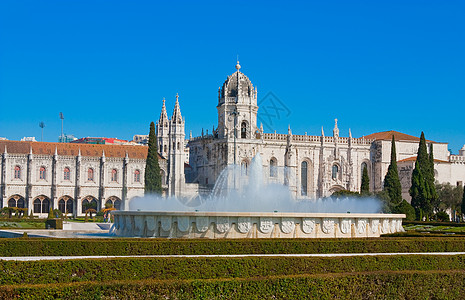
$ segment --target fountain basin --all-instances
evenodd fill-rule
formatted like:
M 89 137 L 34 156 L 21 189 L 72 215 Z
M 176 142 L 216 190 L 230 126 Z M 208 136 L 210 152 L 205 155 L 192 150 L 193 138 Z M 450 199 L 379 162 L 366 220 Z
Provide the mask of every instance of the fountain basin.
M 258 212 L 170 212 L 148 211 L 114 211 L 114 232 L 117 236 L 126 237 L 182 238 L 207 238 L 211 239 L 232 238 L 345 238 L 378 237 L 383 234 L 403 232 L 402 221 L 404 214 L 375 214 L 329 213 L 286 213 L 276 212 L 272 213 Z

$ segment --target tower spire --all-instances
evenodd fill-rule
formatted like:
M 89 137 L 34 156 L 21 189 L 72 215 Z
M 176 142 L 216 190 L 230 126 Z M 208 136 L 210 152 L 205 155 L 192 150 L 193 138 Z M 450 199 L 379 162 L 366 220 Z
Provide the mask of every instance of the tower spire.
M 157 122 L 161 125 L 165 123 L 167 123 L 168 119 L 166 108 L 165 102 L 165 98 L 163 98 L 163 103 L 161 112 L 159 122 Z
M 333 131 L 333 136 L 335 137 L 339 137 L 339 131 L 337 121 L 338 123 L 338 119 L 336 117 L 335 121 L 335 125 Z
M 175 122 L 182 122 L 182 117 L 179 102 L 179 96 L 177 92 L 176 96 L 176 100 L 174 110 L 173 109 L 173 114 L 171 120 Z

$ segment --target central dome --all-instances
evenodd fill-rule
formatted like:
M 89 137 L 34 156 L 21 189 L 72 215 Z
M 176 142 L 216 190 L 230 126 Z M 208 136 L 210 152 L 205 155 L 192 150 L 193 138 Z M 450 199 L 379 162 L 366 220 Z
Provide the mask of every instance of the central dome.
M 223 84 L 220 94 L 221 98 L 232 97 L 237 97 L 238 95 L 244 97 L 252 97 L 254 89 L 253 85 L 250 80 L 246 75 L 239 71 L 241 67 L 238 61 L 236 67 L 237 71 L 230 75 Z

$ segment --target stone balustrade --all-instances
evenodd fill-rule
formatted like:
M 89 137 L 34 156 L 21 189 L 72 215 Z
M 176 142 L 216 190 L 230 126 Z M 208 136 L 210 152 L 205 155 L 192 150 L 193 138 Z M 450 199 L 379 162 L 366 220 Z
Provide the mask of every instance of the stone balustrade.
M 208 238 L 212 239 L 227 238 L 345 238 L 378 237 L 382 234 L 394 233 L 403 231 L 402 222 L 403 214 L 383 214 L 317 213 L 244 213 L 222 212 L 162 212 L 140 211 L 113 211 L 115 222 L 113 230 L 117 236 L 130 237 L 181 238 Z

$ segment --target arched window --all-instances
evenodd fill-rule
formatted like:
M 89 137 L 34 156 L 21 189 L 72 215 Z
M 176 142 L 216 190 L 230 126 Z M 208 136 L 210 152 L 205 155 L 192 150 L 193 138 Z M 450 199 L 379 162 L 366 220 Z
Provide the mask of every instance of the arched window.
M 337 165 L 333 165 L 332 168 L 332 179 L 335 180 L 338 178 L 339 168 L 339 166 Z
M 12 198 L 12 200 L 11 198 L 8 202 L 8 207 L 16 207 L 16 200 Z
M 177 149 L 180 150 L 180 142 L 178 142 L 177 145 Z
M 244 120 L 241 124 L 241 138 L 245 139 L 246 137 L 247 139 L 247 124 Z
M 66 204 L 65 200 L 61 199 L 60 201 L 59 199 L 58 205 L 58 209 L 63 213 L 65 213 L 66 209 Z
M 363 170 L 367 168 L 367 163 L 363 162 L 361 165 L 361 171 L 363 175 Z M 368 169 L 367 170 L 368 172 Z
M 117 171 L 116 169 L 112 169 L 111 174 L 111 181 L 113 182 L 117 182 L 118 178 L 117 178 L 118 176 Z
M 67 196 L 64 196 L 58 203 L 58 207 L 61 212 L 65 214 L 65 213 L 69 213 L 72 214 L 73 212 L 73 200 Z
M 40 166 L 39 173 L 39 179 L 44 180 L 46 179 L 46 168 L 42 166 L 41 168 Z
M 97 201 L 94 197 L 90 196 L 87 196 L 86 199 L 82 200 L 82 206 L 81 204 L 82 213 L 86 213 L 84 212 L 88 209 L 93 209 L 98 210 L 98 206 Z
M 241 175 L 243 175 L 247 176 L 248 174 L 248 166 L 247 161 L 242 161 L 241 164 Z
M 305 161 L 304 160 L 301 164 L 301 195 L 303 196 L 307 196 L 308 192 L 308 163 Z
M 33 203 L 34 207 L 34 213 L 41 213 L 41 201 L 39 199 L 35 199 Z
M 14 196 L 8 200 L 8 207 L 12 207 L 23 208 L 25 207 L 25 203 L 24 198 L 18 195 L 16 195 Z
M 120 210 L 121 206 L 121 200 L 117 199 L 116 199 L 113 204 L 115 205 L 113 206 L 116 210 Z
M 87 174 L 88 175 L 87 178 L 88 181 L 94 181 L 94 170 L 91 168 L 89 168 Z
M 164 147 L 164 151 L 166 154 L 167 150 L 167 145 L 165 143 Z
M 140 182 L 140 172 L 139 170 L 135 170 L 134 175 L 134 182 Z
M 67 166 L 65 169 L 64 167 L 63 179 L 66 180 L 70 180 L 70 170 Z
M 277 164 L 276 159 L 272 158 L 270 161 L 270 177 L 277 177 Z
M 49 209 L 50 201 L 46 198 L 42 200 L 42 213 L 49 213 Z
M 19 166 L 15 166 L 14 171 L 14 179 L 20 179 L 21 177 L 21 167 Z

